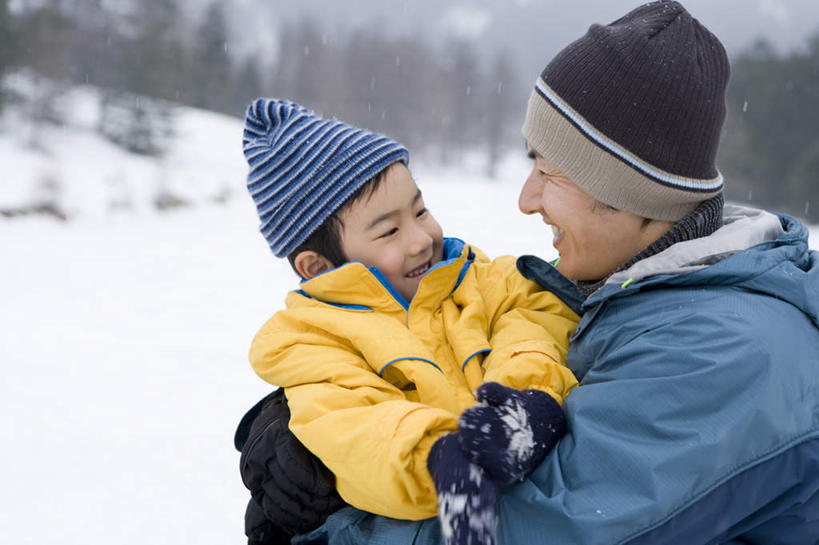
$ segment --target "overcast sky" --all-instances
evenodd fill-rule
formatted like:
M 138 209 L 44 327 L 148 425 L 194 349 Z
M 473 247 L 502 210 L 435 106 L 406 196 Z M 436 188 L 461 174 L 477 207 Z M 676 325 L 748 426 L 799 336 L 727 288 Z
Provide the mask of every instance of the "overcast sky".
M 235 0 L 228 11 L 235 16 L 233 28 L 237 47 L 244 51 L 250 50 L 265 51 L 267 46 L 275 41 L 276 22 L 290 20 L 304 13 L 311 13 L 321 21 L 330 41 L 351 28 L 374 25 L 398 34 L 437 39 L 457 33 L 476 38 L 490 52 L 503 43 L 520 58 L 519 66 L 536 75 L 558 50 L 584 33 L 591 23 L 608 23 L 639 5 L 639 0 L 465 0 L 457 1 L 431 0 Z M 809 36 L 819 31 L 819 3 L 815 0 L 688 0 L 683 3 L 691 13 L 720 37 L 732 57 L 759 37 L 765 37 L 782 52 L 803 46 Z M 208 4 L 209 0 L 186 0 L 194 8 Z

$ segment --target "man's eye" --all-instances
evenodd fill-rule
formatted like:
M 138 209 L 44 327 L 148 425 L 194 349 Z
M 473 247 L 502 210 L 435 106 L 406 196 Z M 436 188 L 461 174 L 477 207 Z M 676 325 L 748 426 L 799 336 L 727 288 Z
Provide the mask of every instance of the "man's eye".
M 378 238 L 386 238 L 391 236 L 397 233 L 398 232 L 398 228 L 393 228 L 388 231 L 380 235 Z
M 545 182 L 552 182 L 554 179 L 554 175 L 549 172 L 541 170 L 539 170 L 540 178 Z

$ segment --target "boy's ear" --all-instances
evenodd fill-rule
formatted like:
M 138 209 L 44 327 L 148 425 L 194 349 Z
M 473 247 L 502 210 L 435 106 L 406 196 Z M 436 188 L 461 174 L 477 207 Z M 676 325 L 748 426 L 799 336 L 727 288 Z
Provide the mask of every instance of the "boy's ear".
M 310 250 L 306 250 L 298 253 L 294 260 L 294 266 L 298 274 L 306 280 L 311 279 L 316 276 L 335 267 L 328 259 L 314 251 Z

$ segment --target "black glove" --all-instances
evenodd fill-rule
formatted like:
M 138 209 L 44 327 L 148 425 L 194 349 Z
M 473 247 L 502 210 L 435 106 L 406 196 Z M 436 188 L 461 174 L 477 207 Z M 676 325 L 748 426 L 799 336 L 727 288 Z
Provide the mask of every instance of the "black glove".
M 289 533 L 279 526 L 267 519 L 260 505 L 252 497 L 248 503 L 245 515 L 245 534 L 248 539 L 248 545 L 290 545 L 293 534 Z
M 236 446 L 241 448 L 240 470 L 243 482 L 250 491 L 252 498 L 246 513 L 246 532 L 252 544 L 272 545 L 289 541 L 280 541 L 286 537 L 308 532 L 323 524 L 328 516 L 346 505 L 335 490 L 335 478 L 323 463 L 301 444 L 288 427 L 290 414 L 284 394 L 281 389 L 270 395 L 248 412 L 237 430 Z
M 544 392 L 530 389 L 519 391 L 494 382 L 481 384 L 476 393 L 479 403 L 466 411 L 460 417 L 458 435 L 462 448 L 469 458 L 484 469 L 491 479 L 500 484 L 509 484 L 522 480 L 541 462 L 566 431 L 565 418 L 561 407 L 552 397 Z
M 483 470 L 465 457 L 455 432 L 443 436 L 435 442 L 430 451 L 427 464 L 436 487 L 438 502 L 438 516 L 443 536 L 447 545 L 494 545 L 497 525 L 495 485 L 487 477 Z

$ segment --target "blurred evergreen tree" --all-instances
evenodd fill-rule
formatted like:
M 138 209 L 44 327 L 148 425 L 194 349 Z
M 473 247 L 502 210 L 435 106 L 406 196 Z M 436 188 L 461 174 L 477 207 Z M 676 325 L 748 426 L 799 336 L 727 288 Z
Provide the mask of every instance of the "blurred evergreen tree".
M 67 9 L 66 14 L 73 22 L 75 29 L 70 40 L 68 52 L 70 57 L 69 76 L 73 82 L 80 84 L 89 84 L 99 86 L 112 86 L 116 81 L 114 77 L 119 67 L 118 59 L 115 55 L 117 34 L 114 20 L 111 13 L 106 9 L 103 0 L 74 0 Z
M 52 0 L 20 14 L 19 36 L 25 36 L 25 46 L 19 49 L 19 64 L 31 70 L 32 81 L 31 90 L 26 98 L 27 115 L 31 123 L 27 128 L 29 132 L 26 138 L 32 148 L 43 149 L 42 129 L 46 125 L 63 123 L 64 113 L 60 106 L 60 100 L 70 85 L 70 46 L 76 30 L 72 20 L 62 11 L 58 2 Z
M 232 110 L 230 95 L 232 86 L 231 77 L 231 63 L 228 47 L 227 23 L 222 2 L 213 2 L 208 7 L 203 21 L 198 30 L 194 47 L 193 70 L 193 87 L 192 91 L 193 105 L 199 107 L 226 113 Z
M 254 55 L 245 60 L 242 64 L 235 79 L 230 99 L 230 108 L 227 113 L 239 117 L 243 117 L 246 109 L 252 100 L 265 95 L 265 91 L 260 73 L 258 56 Z
M 402 142 L 412 150 L 419 152 L 431 146 L 435 146 L 439 139 L 437 132 L 440 117 L 434 107 L 436 91 L 435 81 L 441 79 L 442 70 L 435 54 L 426 43 L 413 37 L 395 40 L 385 45 L 382 63 L 385 65 L 385 77 L 381 77 L 380 89 L 385 92 L 383 109 L 386 113 L 384 120 L 384 130 Z
M 443 96 L 445 103 L 446 115 L 442 119 L 442 139 L 440 147 L 441 162 L 445 164 L 453 163 L 457 164 L 461 161 L 463 150 L 478 147 L 480 131 L 482 85 L 484 81 L 477 58 L 474 45 L 463 39 L 451 40 L 444 48 L 443 81 L 444 85 Z
M 12 16 L 9 10 L 8 4 L 8 0 L 0 0 L 0 112 L 2 112 L 5 102 L 5 93 L 3 85 L 3 81 L 5 76 L 10 70 L 14 62 L 14 58 L 17 50 L 16 37 Z
M 190 101 L 190 65 L 182 37 L 184 29 L 177 0 L 142 0 L 135 3 L 132 11 L 126 20 L 129 27 L 125 29 L 126 41 L 123 68 L 127 89 L 137 94 L 180 102 Z
M 808 202 L 816 199 L 819 171 L 815 170 L 819 145 L 819 110 L 815 106 L 819 101 L 819 36 L 811 41 L 808 48 L 783 56 L 776 54 L 770 45 L 761 40 L 734 60 L 731 80 L 728 92 L 728 117 L 726 137 L 720 153 L 720 163 L 727 178 L 726 191 L 728 198 L 757 203 L 762 206 L 803 216 L 815 222 L 819 217 L 819 205 L 811 211 Z
M 437 141 L 430 133 L 437 128 L 432 125 L 433 82 L 437 76 L 437 64 L 434 57 L 423 43 L 405 38 L 387 39 L 371 26 L 353 32 L 343 48 L 342 73 L 338 78 L 344 82 L 343 89 L 336 93 L 339 103 L 333 114 L 365 127 L 385 133 L 412 149 Z
M 819 138 L 815 138 L 811 144 L 803 150 L 790 172 L 786 187 L 788 192 L 789 202 L 788 210 L 795 214 L 803 217 L 812 223 L 819 223 Z
M 513 66 L 513 58 L 508 49 L 502 48 L 496 52 L 492 67 L 489 73 L 485 87 L 485 100 L 483 108 L 483 116 L 487 158 L 486 175 L 493 179 L 497 173 L 497 167 L 505 147 L 511 140 L 510 129 L 514 113 L 519 110 L 515 105 L 523 103 L 524 97 L 517 97 L 513 91 L 518 87 Z
M 70 74 L 70 46 L 75 28 L 73 23 L 60 8 L 58 2 L 53 1 L 44 4 L 36 9 L 25 14 L 21 19 L 20 35 L 25 37 L 25 47 L 20 48 L 21 62 L 40 76 L 47 78 L 56 82 L 67 82 Z
M 327 39 L 316 20 L 309 16 L 305 16 L 293 24 L 285 24 L 282 30 L 279 47 L 279 58 L 271 87 L 271 96 L 282 98 L 289 98 L 300 102 L 304 106 L 322 113 L 326 111 L 328 103 L 332 104 L 335 100 L 330 90 L 336 86 L 331 76 L 334 51 L 328 47 Z

